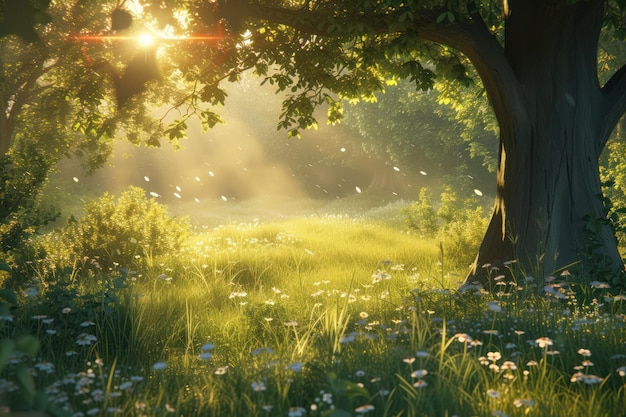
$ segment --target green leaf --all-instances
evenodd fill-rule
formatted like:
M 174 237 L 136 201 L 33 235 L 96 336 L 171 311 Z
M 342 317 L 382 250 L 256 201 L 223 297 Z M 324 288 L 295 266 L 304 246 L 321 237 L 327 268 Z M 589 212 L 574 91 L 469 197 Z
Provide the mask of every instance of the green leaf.
M 34 358 L 37 354 L 39 350 L 40 346 L 39 340 L 35 337 L 31 335 L 25 335 L 16 340 L 16 349 L 24 353 L 29 356 Z
M 15 375 L 17 384 L 20 388 L 20 392 L 24 397 L 24 399 L 27 404 L 23 404 L 29 408 L 32 408 L 36 392 L 36 387 L 35 382 L 33 376 L 29 373 L 26 365 L 22 364 L 17 367 Z
M 0 263 L 0 270 L 9 272 L 13 272 L 12 271 L 9 265 L 5 263 Z
M 11 304 L 17 305 L 18 301 L 15 292 L 10 289 L 6 288 L 3 288 L 0 292 L 0 298 Z
M 15 343 L 10 339 L 2 339 L 0 342 L 0 373 L 2 372 L 10 356 L 14 351 L 15 347 Z

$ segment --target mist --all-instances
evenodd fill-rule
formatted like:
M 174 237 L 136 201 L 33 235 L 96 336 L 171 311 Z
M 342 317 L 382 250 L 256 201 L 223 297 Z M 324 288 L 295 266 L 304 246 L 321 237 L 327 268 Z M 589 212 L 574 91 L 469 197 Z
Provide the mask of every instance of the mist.
M 50 192 L 62 192 L 89 200 L 96 198 L 104 192 L 118 194 L 132 185 L 141 187 L 159 202 L 167 204 L 176 211 L 196 211 L 215 204 L 229 204 L 247 201 L 262 201 L 265 206 L 285 206 L 285 200 L 299 200 L 315 207 L 314 200 L 326 201 L 360 196 L 366 192 L 382 205 L 402 198 L 415 199 L 421 187 L 435 184 L 438 179 L 428 176 L 426 172 L 411 172 L 388 162 L 369 157 L 363 150 L 359 136 L 343 125 L 331 126 L 325 124 L 325 114 L 319 114 L 320 128 L 303 131 L 301 138 L 289 138 L 286 131 L 276 129 L 281 107 L 281 98 L 270 89 L 256 85 L 259 81 L 246 79 L 240 83 L 230 86 L 226 107 L 217 110 L 227 123 L 203 132 L 198 121 L 193 119 L 189 121 L 188 138 L 182 141 L 180 150 L 164 140 L 160 149 L 133 145 L 122 139 L 115 143 L 113 154 L 105 166 L 88 176 L 78 160 L 70 159 L 62 161 L 57 172 L 51 178 Z

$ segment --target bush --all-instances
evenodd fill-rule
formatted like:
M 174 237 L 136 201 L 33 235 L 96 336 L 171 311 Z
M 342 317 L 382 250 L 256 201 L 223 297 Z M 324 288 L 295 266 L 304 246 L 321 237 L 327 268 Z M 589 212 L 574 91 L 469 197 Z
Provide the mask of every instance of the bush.
M 452 220 L 443 225 L 438 234 L 438 237 L 442 244 L 445 258 L 455 266 L 459 268 L 469 266 L 474 260 L 488 225 L 489 220 L 485 215 L 481 206 L 474 208 L 467 208 L 459 210 Z
M 420 189 L 419 200 L 403 210 L 405 217 L 405 221 L 409 228 L 415 230 L 421 237 L 433 237 L 439 228 L 438 221 L 432 202 L 432 196 L 426 187 Z
M 84 205 L 84 216 L 79 220 L 72 221 L 63 233 L 63 241 L 71 243 L 70 251 L 75 257 L 82 258 L 95 259 L 101 268 L 107 268 L 117 263 L 123 266 L 130 266 L 137 257 L 157 256 L 178 251 L 190 232 L 190 225 L 187 218 L 175 218 L 168 215 L 166 206 L 147 198 L 145 191 L 141 188 L 132 186 L 117 199 L 106 192 L 100 199 Z

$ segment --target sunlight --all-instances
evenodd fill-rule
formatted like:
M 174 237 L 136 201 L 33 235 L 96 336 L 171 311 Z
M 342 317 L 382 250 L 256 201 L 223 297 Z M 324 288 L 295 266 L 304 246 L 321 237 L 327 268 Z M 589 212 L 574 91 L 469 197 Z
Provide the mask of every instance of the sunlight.
M 149 33 L 143 33 L 138 37 L 138 41 L 140 45 L 146 47 L 150 46 L 154 44 L 156 40 L 154 36 Z

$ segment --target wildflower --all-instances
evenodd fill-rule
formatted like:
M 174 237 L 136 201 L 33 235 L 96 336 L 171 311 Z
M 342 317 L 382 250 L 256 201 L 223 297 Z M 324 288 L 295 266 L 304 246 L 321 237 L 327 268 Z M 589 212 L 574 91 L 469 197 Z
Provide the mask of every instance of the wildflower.
M 408 364 L 413 364 L 411 363 L 415 362 L 416 358 L 414 357 L 410 357 L 412 358 L 407 358 L 403 359 L 403 363 L 404 362 Z
M 424 369 L 420 369 L 422 370 L 417 370 L 412 373 L 411 376 L 413 378 L 422 378 L 428 374 L 428 371 Z
M 295 327 L 299 324 L 295 321 L 288 321 L 290 322 L 285 322 L 284 325 L 288 327 Z
M 203 352 L 197 357 L 201 360 L 208 360 L 212 358 L 212 353 L 210 352 Z
M 370 404 L 366 404 L 356 408 L 355 411 L 357 413 L 364 414 L 374 410 L 375 408 L 374 406 Z
M 626 376 L 626 366 L 622 366 L 618 368 L 617 367 L 616 372 L 622 377 Z
M 223 375 L 227 372 L 228 366 L 224 366 L 222 367 L 218 367 L 216 371 L 213 373 L 216 375 Z
M 429 353 L 426 351 L 417 351 L 415 356 L 420 358 L 424 358 L 428 357 Z
M 136 409 L 142 410 L 142 411 L 146 409 L 147 406 L 146 403 L 141 401 L 137 400 L 134 405 Z
M 52 363 L 43 361 L 38 363 L 33 366 L 39 370 L 39 371 L 48 373 L 49 374 L 54 372 L 54 364 Z
M 585 367 L 594 366 L 594 363 L 589 360 L 586 360 L 582 362 L 582 366 Z
M 287 366 L 287 369 L 289 369 L 297 373 L 301 372 L 303 368 L 303 363 L 301 362 L 296 362 Z
M 582 348 L 578 350 L 577 353 L 585 357 L 587 357 L 591 356 L 591 353 L 589 349 L 584 349 Z
M 47 329 L 46 332 L 48 334 L 53 335 L 57 334 L 57 331 L 53 329 Z
M 85 413 L 90 416 L 98 414 L 100 411 L 100 409 L 98 408 L 92 408 Z
M 263 405 L 262 408 L 264 411 L 268 412 L 268 413 L 272 411 L 273 407 L 272 405 Z
M 519 408 L 523 406 L 532 407 L 535 405 L 535 401 L 526 399 L 518 398 L 519 399 L 515 399 L 513 403 L 515 407 Z
M 288 411 L 288 417 L 301 417 L 305 415 L 306 414 L 306 410 L 304 408 L 300 407 L 291 407 Z
M 214 349 L 214 344 L 212 343 L 207 343 L 203 345 L 202 344 L 201 349 L 203 351 L 209 351 Z
M 592 281 L 589 283 L 590 287 L 600 289 L 607 289 L 612 287 L 607 283 L 605 282 L 596 281 Z
M 80 327 L 85 327 L 94 326 L 95 324 L 95 322 L 91 321 L 85 321 L 80 324 Z
M 494 312 L 499 313 L 497 312 L 502 312 L 502 308 L 501 307 L 498 303 L 494 302 L 489 302 L 488 305 L 488 310 Z
M 535 344 L 541 348 L 544 348 L 548 346 L 552 346 L 553 345 L 553 341 L 550 338 L 546 337 L 541 337 L 535 340 Z
M 9 322 L 13 322 L 13 316 L 9 314 L 5 315 L 0 316 L 0 320 L 8 321 Z
M 414 387 L 420 389 L 418 388 L 423 388 L 427 386 L 428 384 L 427 382 L 422 379 L 420 379 L 413 384 Z
M 133 386 L 133 382 L 129 381 L 123 382 L 125 383 L 120 384 L 118 388 L 121 390 L 128 390 L 132 388 Z
M 165 408 L 167 412 L 171 412 L 171 413 L 175 412 L 175 408 L 171 405 L 168 403 L 166 403 Z
M 501 365 L 501 369 L 504 370 L 516 370 L 517 368 L 516 364 L 514 362 L 510 361 L 506 361 Z
M 580 373 L 582 372 L 578 372 L 573 375 L 572 376 L 570 380 L 572 382 L 583 382 L 586 384 L 594 384 L 601 383 L 604 379 L 600 377 L 595 375 Z
M 489 397 L 494 398 L 500 398 L 500 394 L 501 395 L 499 391 L 492 389 L 490 389 L 486 392 Z
M 83 333 L 78 336 L 76 343 L 79 345 L 83 346 L 87 345 L 91 345 L 97 340 L 96 336 L 90 334 L 84 333 Z
M 492 412 L 492 415 L 496 417 L 508 417 L 508 415 L 498 410 L 496 410 Z
M 361 312 L 359 315 L 361 319 L 367 319 L 369 316 L 370 315 L 366 312 Z
M 453 338 L 456 338 L 459 342 L 464 343 L 469 343 L 473 341 L 473 338 L 470 336 L 464 333 L 458 333 L 454 335 Z
M 257 392 L 265 391 L 266 390 L 266 386 L 265 385 L 262 381 L 257 381 L 259 382 L 253 382 L 251 385 L 252 389 Z
M 168 365 L 164 362 L 157 362 L 152 365 L 152 369 L 157 371 L 164 370 L 167 366 Z

